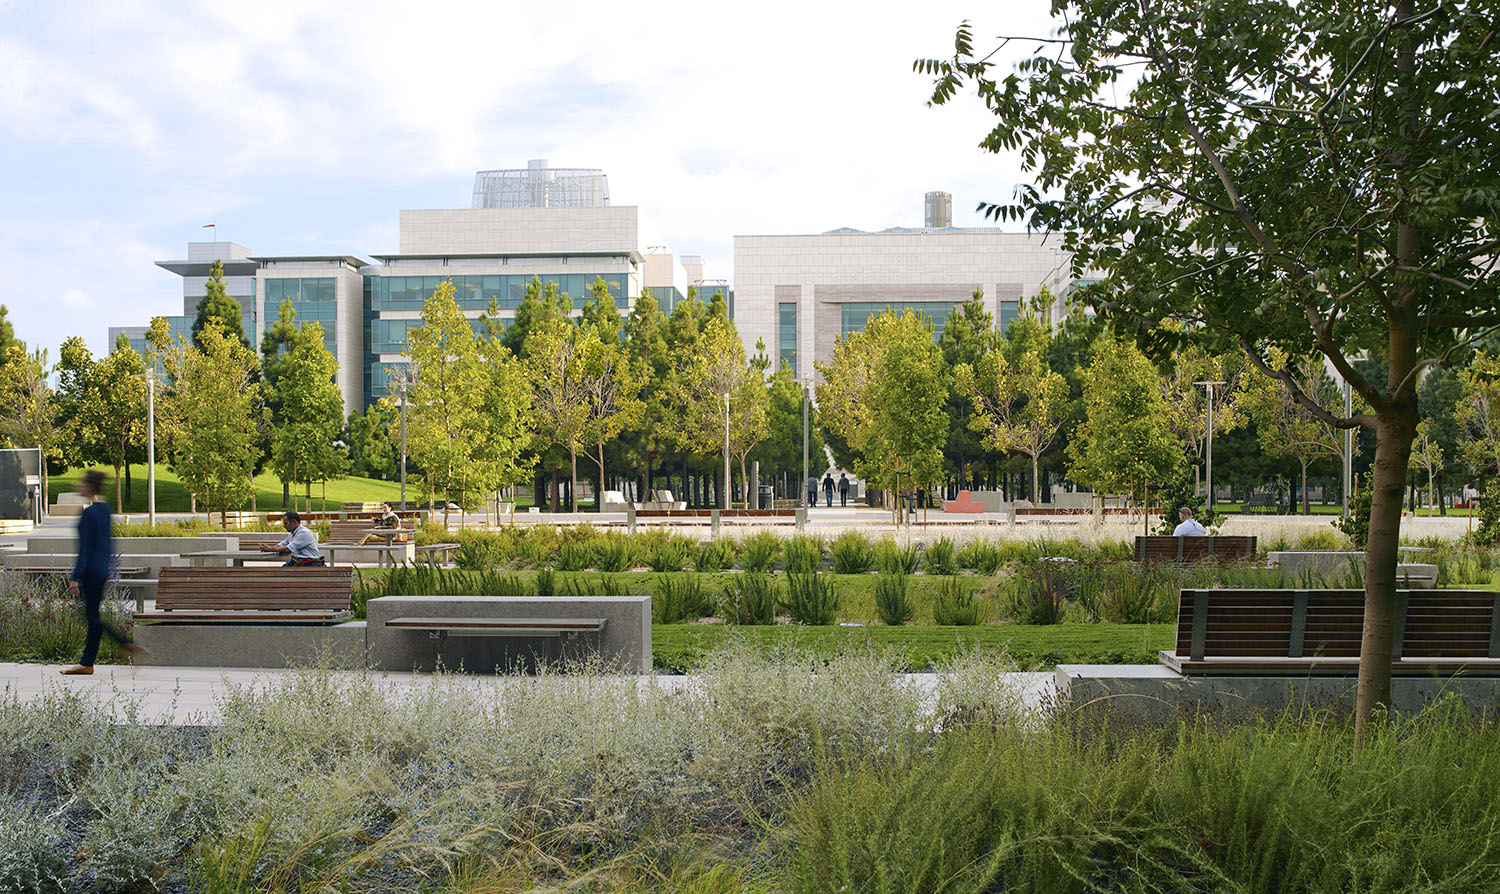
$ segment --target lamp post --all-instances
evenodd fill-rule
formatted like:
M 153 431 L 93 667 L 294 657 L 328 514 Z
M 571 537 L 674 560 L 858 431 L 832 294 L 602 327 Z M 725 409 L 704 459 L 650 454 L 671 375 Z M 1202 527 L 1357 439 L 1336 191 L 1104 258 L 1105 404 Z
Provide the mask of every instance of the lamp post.
M 1352 464 L 1353 428 L 1345 428 L 1344 433 L 1344 445 L 1342 491 L 1342 514 L 1345 518 L 1349 515 L 1351 504 L 1350 499 L 1353 483 Z M 1343 410 L 1345 418 L 1352 417 L 1352 388 L 1346 379 L 1343 383 L 1343 391 L 1344 401 Z
M 400 412 L 400 464 L 399 469 L 401 502 L 404 510 L 406 506 L 407 439 L 406 434 L 406 383 L 402 382 L 400 386 L 401 391 Z
M 1205 478 L 1206 490 L 1205 517 L 1212 517 L 1214 504 L 1214 493 L 1212 485 L 1213 410 L 1214 406 L 1214 387 L 1226 383 L 1219 380 L 1207 380 L 1193 383 L 1197 386 L 1206 387 L 1207 395 L 1207 418 L 1205 460 Z
M 796 485 L 801 494 L 802 507 L 808 509 L 806 482 L 809 476 L 809 439 L 810 435 L 809 418 L 809 402 L 806 379 L 799 379 L 802 389 L 803 429 L 802 476 Z
M 724 402 L 724 469 L 723 486 L 720 497 L 721 509 L 731 509 L 730 492 L 730 457 L 729 444 L 730 422 L 730 396 L 727 392 L 722 395 Z
M 153 366 L 146 371 L 147 391 L 148 503 L 148 524 L 154 527 L 156 523 L 156 501 L 154 447 L 154 403 L 155 381 L 154 358 Z

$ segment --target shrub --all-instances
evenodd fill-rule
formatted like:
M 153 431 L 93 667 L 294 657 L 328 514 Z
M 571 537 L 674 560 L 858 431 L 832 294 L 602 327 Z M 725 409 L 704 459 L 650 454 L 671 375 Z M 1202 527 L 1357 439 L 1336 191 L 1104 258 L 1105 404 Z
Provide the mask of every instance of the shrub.
M 613 573 L 633 570 L 636 563 L 635 544 L 628 539 L 617 534 L 594 539 L 593 547 L 595 567 L 600 571 Z
M 457 567 L 470 570 L 494 568 L 506 562 L 505 548 L 498 538 L 486 537 L 469 537 L 460 539 L 458 548 L 455 552 L 454 563 Z
M 693 561 L 695 571 L 702 573 L 716 573 L 732 567 L 736 558 L 736 549 L 734 543 L 726 538 L 715 541 L 710 541 L 702 544 L 697 548 Z
M 823 562 L 824 543 L 820 537 L 813 535 L 798 535 L 786 542 L 783 551 L 783 569 L 789 574 L 809 574 L 821 569 Z
M 595 561 L 595 552 L 591 544 L 585 542 L 569 541 L 561 544 L 556 553 L 554 565 L 557 571 L 572 572 L 582 571 L 593 566 Z
M 1170 566 L 1118 564 L 1112 566 L 1106 585 L 1101 588 L 1098 600 L 1098 613 L 1102 619 L 1113 623 L 1142 624 L 1168 621 L 1175 612 L 1179 582 Z
M 1332 530 L 1320 530 L 1303 535 L 1297 544 L 1296 549 L 1301 550 L 1343 550 L 1349 548 L 1350 544 L 1347 538 Z
M 1001 566 L 1004 557 L 997 545 L 991 542 L 982 540 L 973 540 L 957 553 L 956 560 L 959 566 L 986 576 L 993 575 Z
M 908 594 L 908 579 L 906 574 L 899 571 L 882 571 L 877 578 L 875 588 L 875 605 L 877 613 L 882 622 L 889 626 L 900 626 L 912 619 L 914 612 Z
M 954 576 L 942 582 L 935 597 L 933 605 L 933 623 L 940 626 L 972 626 L 980 623 L 982 608 L 973 591 L 964 585 L 962 581 Z
M 584 576 L 571 577 L 564 580 L 560 589 L 560 595 L 571 597 L 618 596 L 630 595 L 631 586 L 629 582 L 614 575 L 601 575 L 592 577 Z
M 851 530 L 843 533 L 832 542 L 830 549 L 833 571 L 838 574 L 866 574 L 874 564 L 874 554 L 872 546 L 868 538 L 860 532 Z
M 544 598 L 555 596 L 556 574 L 552 569 L 544 567 L 536 571 L 534 577 L 534 588 L 536 596 Z
M 941 537 L 928 547 L 923 557 L 923 562 L 928 573 L 939 575 L 953 575 L 958 573 L 954 541 L 946 537 Z
M 817 573 L 795 573 L 789 572 L 786 577 L 787 597 L 781 604 L 787 615 L 805 625 L 823 626 L 832 624 L 836 621 L 839 608 L 839 600 L 833 576 Z
M 1007 601 L 1007 612 L 1012 619 L 1021 624 L 1049 625 L 1060 622 L 1066 603 L 1066 587 L 1063 574 L 1057 563 L 1042 561 L 1023 567 L 1016 572 L 1010 583 Z
M 17 809 L 19 805 L 12 802 L 0 805 L 0 890 L 28 894 L 41 894 L 65 889 L 64 881 L 68 867 L 60 848 L 53 839 L 60 837 L 60 830 L 44 817 Z
M 655 596 L 652 602 L 652 624 L 674 624 L 686 619 L 695 619 L 706 616 L 712 609 L 701 582 L 696 576 L 680 574 L 661 574 L 655 581 Z
M 892 538 L 886 537 L 875 544 L 874 551 L 875 566 L 883 573 L 914 574 L 921 561 L 921 550 L 915 543 L 904 547 L 899 547 Z
M 76 661 L 83 648 L 86 625 L 76 599 L 68 594 L 64 582 L 56 577 L 40 580 L 19 572 L 0 572 L 0 661 L 51 662 Z M 106 596 L 100 610 L 110 622 L 119 629 L 131 629 L 133 604 Z M 102 642 L 98 661 L 110 664 L 119 660 L 120 652 L 113 640 L 107 637 Z
M 1371 488 L 1365 487 L 1356 491 L 1350 503 L 1350 514 L 1333 521 L 1332 525 L 1345 535 L 1353 544 L 1356 549 L 1362 550 L 1366 548 L 1368 538 L 1371 508 Z
M 774 532 L 764 531 L 746 539 L 739 551 L 739 565 L 745 572 L 763 573 L 774 569 L 776 559 L 782 545 L 782 539 Z
M 747 571 L 743 574 L 729 576 L 725 583 L 721 610 L 726 622 L 745 625 L 770 625 L 775 623 L 776 588 L 771 578 L 764 573 Z
M 694 543 L 683 536 L 673 535 L 654 544 L 647 555 L 646 564 L 653 572 L 679 572 L 684 570 L 693 551 Z

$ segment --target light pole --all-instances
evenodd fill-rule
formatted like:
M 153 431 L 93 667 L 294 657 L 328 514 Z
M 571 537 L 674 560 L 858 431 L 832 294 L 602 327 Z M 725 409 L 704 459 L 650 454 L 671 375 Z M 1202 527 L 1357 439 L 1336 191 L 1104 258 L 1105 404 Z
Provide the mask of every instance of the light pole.
M 729 445 L 730 423 L 730 396 L 727 392 L 722 395 L 724 402 L 724 469 L 723 486 L 720 496 L 721 509 L 731 509 L 730 492 L 730 454 Z
M 1353 428 L 1345 428 L 1344 434 L 1343 478 L 1342 485 L 1342 515 L 1346 517 L 1350 514 L 1350 496 L 1353 484 L 1352 464 Z M 1343 384 L 1344 400 L 1344 417 L 1352 417 L 1352 388 L 1346 379 Z
M 1214 387 L 1226 383 L 1219 380 L 1207 380 L 1193 383 L 1207 388 L 1207 419 L 1205 461 L 1205 480 L 1206 488 L 1205 517 L 1212 518 L 1214 510 L 1214 493 L 1212 485 L 1213 410 L 1214 406 Z
M 156 523 L 156 502 L 154 444 L 154 426 L 155 358 L 150 358 L 153 365 L 147 368 L 145 375 L 147 387 L 147 417 L 146 424 L 147 430 L 148 470 L 148 523 L 153 527 Z
M 400 414 L 400 465 L 399 469 L 400 483 L 400 492 L 402 507 L 406 508 L 407 441 L 406 434 L 406 383 L 402 382 L 400 386 L 401 391 Z
M 807 380 L 799 379 L 802 389 L 803 426 L 802 477 L 796 486 L 801 493 L 802 507 L 808 509 L 806 482 L 809 476 L 809 411 L 810 403 L 807 390 Z

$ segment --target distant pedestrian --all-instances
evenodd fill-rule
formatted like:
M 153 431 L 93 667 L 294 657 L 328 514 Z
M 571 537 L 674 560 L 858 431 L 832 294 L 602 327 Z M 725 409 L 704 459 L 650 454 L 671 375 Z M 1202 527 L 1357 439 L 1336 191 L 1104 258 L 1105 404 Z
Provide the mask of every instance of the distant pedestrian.
M 846 473 L 841 473 L 838 483 L 838 490 L 840 495 L 841 507 L 846 507 L 850 489 L 850 485 Z
M 301 523 L 299 514 L 294 509 L 284 513 L 282 521 L 283 527 L 289 535 L 274 546 L 260 545 L 261 551 L 289 555 L 289 559 L 282 565 L 294 567 L 323 566 L 327 564 L 319 552 L 317 535 Z
M 1173 536 L 1207 536 L 1206 530 L 1193 516 L 1192 509 L 1183 506 L 1179 511 L 1180 522 L 1174 529 Z
M 811 507 L 816 505 L 817 497 L 818 479 L 814 476 L 809 476 L 806 483 L 808 499 L 808 505 Z
M 69 587 L 70 593 L 82 599 L 87 628 L 84 650 L 78 664 L 60 671 L 64 675 L 92 675 L 102 636 L 106 633 L 134 659 L 145 655 L 145 650 L 133 643 L 128 635 L 118 630 L 104 620 L 101 613 L 104 588 L 111 574 L 113 557 L 111 522 L 109 503 L 97 500 L 104 478 L 103 473 L 97 470 L 87 470 L 75 490 L 89 501 L 78 521 L 78 552 Z
M 829 471 L 822 482 L 826 501 L 826 506 L 831 509 L 832 503 L 832 498 L 834 487 L 834 481 Z

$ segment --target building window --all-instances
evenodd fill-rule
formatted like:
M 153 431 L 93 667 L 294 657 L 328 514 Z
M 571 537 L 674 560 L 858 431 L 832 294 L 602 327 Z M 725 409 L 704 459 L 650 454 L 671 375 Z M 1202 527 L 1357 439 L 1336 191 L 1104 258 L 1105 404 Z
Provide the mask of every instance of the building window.
M 279 318 L 282 301 L 290 301 L 295 314 L 294 322 L 299 325 L 316 322 L 321 325 L 326 346 L 329 351 L 336 353 L 337 337 L 337 321 L 336 280 L 331 277 L 310 278 L 268 278 L 266 291 L 267 313 L 266 326 L 271 326 Z
M 910 309 L 918 316 L 927 318 L 932 324 L 934 329 L 933 337 L 935 342 L 941 338 L 946 320 L 955 307 L 954 302 L 916 302 L 898 303 L 876 302 L 852 302 L 841 305 L 841 335 L 863 331 L 871 317 L 877 316 L 888 310 L 893 311 L 899 315 Z
M 797 337 L 798 309 L 795 301 L 778 304 L 778 368 L 784 364 L 791 372 L 794 377 L 798 376 L 797 355 Z
M 999 329 L 1002 334 L 1007 333 L 1010 325 L 1020 314 L 1020 301 L 1002 300 L 999 303 Z

